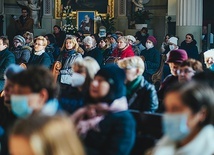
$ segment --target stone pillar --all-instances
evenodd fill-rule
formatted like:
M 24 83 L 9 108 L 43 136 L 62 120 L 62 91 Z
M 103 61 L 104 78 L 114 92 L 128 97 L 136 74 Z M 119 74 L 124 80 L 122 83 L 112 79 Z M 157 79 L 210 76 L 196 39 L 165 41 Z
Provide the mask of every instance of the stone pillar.
M 128 29 L 128 20 L 126 16 L 126 0 L 118 0 L 114 2 L 117 2 L 116 7 L 115 7 L 117 11 L 116 20 L 116 26 L 115 24 L 116 29 L 121 31 L 125 32 L 126 29 Z M 116 14 L 116 11 L 115 12 Z
M 43 14 L 42 18 L 41 29 L 34 29 L 34 33 L 35 37 L 37 35 L 43 35 L 48 33 L 52 33 L 53 26 L 52 22 L 53 18 L 53 10 L 52 12 L 53 8 L 52 10 L 53 6 L 53 0 L 43 0 L 43 8 L 42 6 L 43 11 L 42 9 Z
M 179 38 L 179 43 L 180 43 L 185 39 L 185 35 L 188 33 L 192 33 L 193 34 L 195 39 L 197 42 L 197 44 L 199 52 L 201 52 L 201 44 L 202 28 L 202 24 L 203 6 L 203 0 L 177 0 L 177 5 L 176 24 L 176 33 L 180 39 Z

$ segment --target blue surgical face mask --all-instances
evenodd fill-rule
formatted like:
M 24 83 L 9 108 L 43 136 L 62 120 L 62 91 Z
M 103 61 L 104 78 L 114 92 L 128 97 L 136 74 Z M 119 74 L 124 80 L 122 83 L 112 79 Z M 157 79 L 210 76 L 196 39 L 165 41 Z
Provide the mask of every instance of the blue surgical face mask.
M 180 141 L 187 137 L 189 135 L 190 131 L 190 130 L 187 125 L 187 122 L 188 116 L 184 114 L 164 114 L 163 117 L 163 131 L 165 135 L 169 137 L 172 141 Z
M 26 117 L 32 113 L 33 109 L 28 105 L 29 97 L 25 95 L 12 95 L 11 98 L 11 104 L 12 112 L 18 117 L 22 118 Z

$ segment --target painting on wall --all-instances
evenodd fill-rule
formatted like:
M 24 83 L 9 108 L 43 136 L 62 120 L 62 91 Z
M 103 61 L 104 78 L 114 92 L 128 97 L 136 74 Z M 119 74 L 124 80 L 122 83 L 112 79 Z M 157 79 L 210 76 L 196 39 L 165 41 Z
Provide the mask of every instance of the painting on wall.
M 58 18 L 59 18 L 63 9 L 63 7 L 67 6 L 71 6 L 71 9 L 74 11 L 96 11 L 100 14 L 105 14 L 109 13 L 112 18 L 114 15 L 114 11 L 113 13 L 114 7 L 114 0 L 55 0 L 55 17 Z
M 77 24 L 78 30 L 82 30 L 84 33 L 85 34 L 94 34 L 95 30 L 95 22 L 94 24 L 95 11 L 77 11 Z

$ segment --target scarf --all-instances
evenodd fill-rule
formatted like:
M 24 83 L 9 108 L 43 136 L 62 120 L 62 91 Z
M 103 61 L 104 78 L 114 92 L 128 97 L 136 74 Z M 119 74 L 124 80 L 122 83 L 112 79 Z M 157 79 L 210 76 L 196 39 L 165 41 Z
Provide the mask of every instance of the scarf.
M 142 80 L 142 76 L 138 76 L 136 79 L 126 84 L 126 88 L 127 92 L 126 94 L 127 98 L 130 98 L 134 92 L 138 89 L 140 85 Z

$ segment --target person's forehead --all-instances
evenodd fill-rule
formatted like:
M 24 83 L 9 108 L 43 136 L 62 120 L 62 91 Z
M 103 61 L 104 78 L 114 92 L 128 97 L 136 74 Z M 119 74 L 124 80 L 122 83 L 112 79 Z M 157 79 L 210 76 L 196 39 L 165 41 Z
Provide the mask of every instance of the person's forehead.
M 19 84 L 15 83 L 14 83 L 13 87 L 14 93 L 19 94 L 28 94 L 32 93 L 32 91 L 30 87 L 28 86 L 23 86 Z

